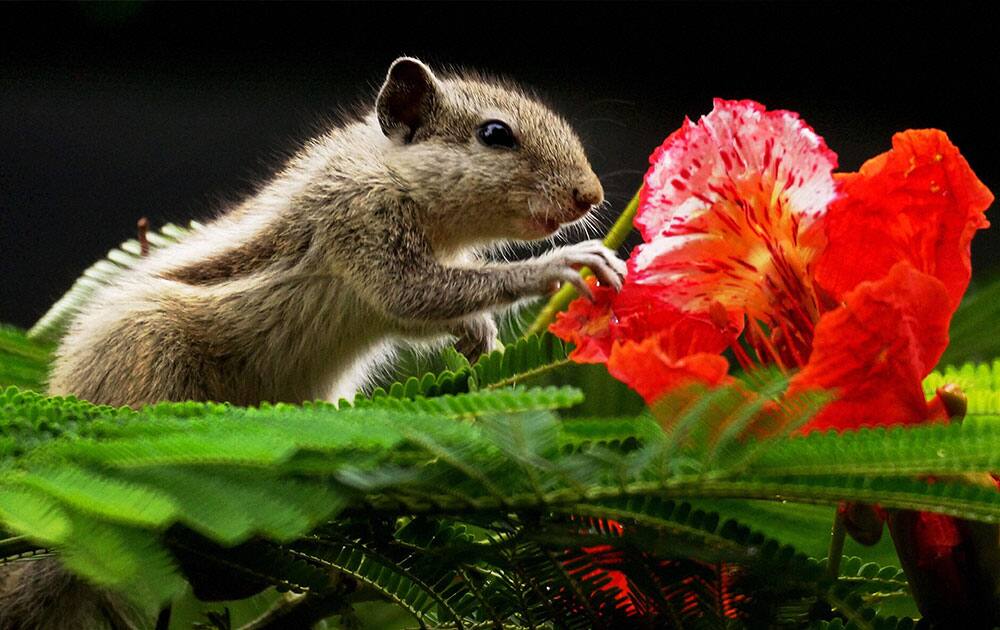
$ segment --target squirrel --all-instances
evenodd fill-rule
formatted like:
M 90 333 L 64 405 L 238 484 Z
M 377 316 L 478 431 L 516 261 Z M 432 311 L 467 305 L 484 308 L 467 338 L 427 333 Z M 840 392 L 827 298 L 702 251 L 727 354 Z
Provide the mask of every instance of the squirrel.
M 98 292 L 74 319 L 57 350 L 48 388 L 52 395 L 72 395 L 101 404 L 139 406 L 164 400 L 217 400 L 245 406 L 352 395 L 397 340 L 431 340 L 454 336 L 460 351 L 473 358 L 496 347 L 497 331 L 492 312 L 526 298 L 546 295 L 565 282 L 591 295 L 577 269 L 588 266 L 602 284 L 620 288 L 626 265 L 598 240 L 565 246 L 517 263 L 485 263 L 475 255 L 483 248 L 507 241 L 538 241 L 583 218 L 604 200 L 604 192 L 576 134 L 564 119 L 514 85 L 473 74 L 438 75 L 416 58 L 400 57 L 392 63 L 371 110 L 309 141 L 273 178 L 250 197 L 178 243 L 152 253 L 114 283 Z M 0 628 L 130 627 L 134 623 L 126 605 L 50 566 L 39 572 L 29 562 L 0 581 Z M 90 613 L 97 606 L 103 614 L 75 623 L 66 619 L 71 609 Z M 88 596 L 102 604 L 80 604 Z
M 476 249 L 504 240 L 534 240 L 550 236 L 563 224 L 579 220 L 603 200 L 603 190 L 575 133 L 563 119 L 512 86 L 468 77 L 440 78 L 415 58 L 396 59 L 369 115 L 312 140 L 257 194 L 178 244 L 154 253 L 114 285 L 97 294 L 74 321 L 58 349 L 49 385 L 51 394 L 70 394 L 104 404 L 137 406 L 162 400 L 220 400 L 239 405 L 301 401 L 354 393 L 359 380 L 394 339 L 427 339 L 451 333 L 470 357 L 493 348 L 497 334 L 490 312 L 524 298 L 546 294 L 558 283 L 569 282 L 589 293 L 576 268 L 587 265 L 602 283 L 619 286 L 625 265 L 596 240 L 567 246 L 531 260 L 507 264 L 477 264 L 470 254 Z

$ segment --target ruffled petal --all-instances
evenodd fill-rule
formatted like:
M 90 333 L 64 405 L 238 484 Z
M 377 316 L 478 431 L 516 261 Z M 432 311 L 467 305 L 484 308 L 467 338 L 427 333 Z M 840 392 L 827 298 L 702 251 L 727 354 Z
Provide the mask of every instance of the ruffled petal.
M 892 268 L 886 277 L 877 281 L 862 283 L 845 296 L 844 305 L 823 315 L 816 328 L 812 353 L 806 366 L 791 379 L 787 395 L 793 396 L 802 391 L 821 390 L 833 392 L 836 396 L 802 431 L 833 428 L 839 430 L 865 426 L 923 422 L 929 418 L 929 409 L 921 387 L 922 380 L 936 363 L 947 344 L 949 322 L 952 313 L 946 288 L 940 280 L 917 270 L 906 261 Z
M 593 301 L 581 297 L 573 301 L 567 310 L 559 313 L 548 329 L 556 336 L 565 341 L 573 343 L 575 347 L 568 357 L 578 363 L 602 363 L 608 360 L 614 338 L 612 304 L 615 298 L 615 291 L 609 287 L 598 286 L 595 279 L 589 278 L 588 282 L 594 297 Z
M 697 313 L 684 313 L 665 299 L 669 289 L 640 285 L 627 280 L 625 285 L 616 298 L 613 306 L 615 337 L 620 340 L 642 341 L 646 338 L 662 334 L 661 342 L 670 356 L 678 357 L 701 352 L 720 354 L 739 331 L 735 323 L 727 320 L 720 322 L 713 321 L 709 315 Z
M 728 361 L 718 354 L 700 353 L 683 356 L 672 354 L 670 334 L 664 333 L 645 339 L 641 342 L 627 341 L 616 343 L 613 347 L 607 366 L 610 374 L 628 385 L 650 403 L 669 391 L 679 387 L 697 383 L 713 386 L 728 381 Z
M 836 195 L 832 172 L 837 160 L 820 137 L 793 112 L 767 110 L 756 102 L 716 100 L 714 110 L 694 125 L 688 120 L 653 153 L 635 222 L 646 242 L 633 254 L 629 269 L 633 282 L 664 287 L 665 298 L 685 312 L 707 312 L 712 303 L 719 302 L 728 310 L 767 321 L 774 300 L 811 295 L 807 267 L 821 246 L 823 235 L 816 223 Z
M 862 282 L 882 278 L 898 261 L 907 260 L 917 269 L 937 277 L 946 285 L 952 309 L 957 308 L 971 276 L 970 243 L 976 231 L 989 225 L 983 213 L 993 200 L 993 196 L 977 177 L 944 132 L 932 129 L 907 131 L 893 135 L 893 149 L 866 162 L 858 172 L 839 176 L 842 196 L 832 204 L 824 222 L 828 243 L 816 266 L 817 283 L 838 298 Z
M 585 298 L 580 298 L 571 303 L 567 310 L 559 314 L 549 330 L 558 337 L 576 345 L 569 358 L 578 363 L 607 363 L 614 342 L 627 340 L 639 342 L 647 338 L 663 334 L 662 343 L 672 357 L 679 357 L 698 352 L 721 353 L 729 344 L 729 337 L 723 327 L 707 318 L 682 312 L 663 299 L 663 289 L 638 285 L 628 281 L 618 294 L 610 288 L 599 286 L 591 278 L 590 283 L 594 296 L 593 302 Z

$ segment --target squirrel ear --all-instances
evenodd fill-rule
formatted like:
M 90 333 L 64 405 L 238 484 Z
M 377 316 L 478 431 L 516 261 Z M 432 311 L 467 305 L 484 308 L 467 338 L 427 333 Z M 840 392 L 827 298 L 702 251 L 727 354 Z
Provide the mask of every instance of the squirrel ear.
M 376 111 L 379 123 L 384 134 L 389 137 L 402 136 L 405 142 L 409 143 L 419 127 L 428 121 L 431 112 L 437 103 L 439 82 L 430 69 L 418 59 L 407 57 L 400 57 L 395 60 L 390 67 L 385 81 L 376 99 Z

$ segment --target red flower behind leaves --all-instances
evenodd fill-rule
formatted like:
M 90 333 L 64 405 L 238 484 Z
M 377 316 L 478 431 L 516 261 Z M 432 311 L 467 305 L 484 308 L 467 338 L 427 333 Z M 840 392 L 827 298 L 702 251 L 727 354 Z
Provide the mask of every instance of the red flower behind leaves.
M 715 101 L 715 110 L 695 124 L 687 121 L 653 155 L 635 222 L 646 240 L 631 255 L 625 286 L 619 294 L 599 287 L 594 304 L 578 299 L 550 330 L 575 344 L 574 361 L 607 363 L 610 372 L 630 385 L 651 402 L 670 389 L 696 380 L 712 386 L 724 382 L 728 365 L 719 355 L 728 345 L 745 367 L 767 362 L 792 373 L 790 394 L 817 389 L 831 391 L 838 397 L 805 430 L 925 421 L 931 416 L 920 385 L 946 347 L 949 321 L 970 279 L 969 244 L 975 231 L 989 225 L 982 214 L 993 198 L 942 131 L 906 131 L 893 137 L 894 149 L 867 162 L 856 174 L 831 175 L 837 159 L 820 138 L 792 112 L 769 112 L 752 101 Z
M 927 404 L 920 386 L 947 346 L 949 322 L 967 287 L 971 273 L 969 246 L 976 231 L 989 225 L 983 214 L 994 199 L 944 133 L 936 130 L 907 131 L 893 136 L 893 149 L 866 162 L 858 172 L 831 177 L 837 158 L 794 113 L 766 111 L 755 102 L 716 101 L 714 111 L 694 125 L 688 120 L 652 156 L 635 222 L 645 241 L 631 255 L 626 283 L 618 295 L 604 288 L 593 305 L 578 300 L 551 330 L 578 345 L 574 359 L 607 363 L 609 372 L 635 389 L 649 402 L 692 381 L 713 386 L 727 381 L 728 363 L 718 354 L 728 345 L 745 368 L 756 362 L 775 365 L 792 375 L 786 397 L 822 389 L 835 397 L 802 431 L 947 420 L 947 401 L 939 397 Z M 937 592 L 977 593 L 967 574 L 976 562 L 971 524 L 945 515 L 900 511 L 890 516 L 890 527 L 923 609 Z M 974 607 L 945 595 L 924 614 L 952 616 Z M 995 592 L 967 595 L 968 602 L 993 601 Z
M 746 618 L 743 606 L 749 597 L 739 589 L 740 567 L 726 562 L 714 565 L 691 561 L 692 567 L 697 567 L 699 571 L 669 586 L 669 592 L 660 592 L 660 598 L 650 597 L 647 590 L 635 588 L 627 571 L 636 564 L 626 551 L 610 543 L 579 548 L 587 557 L 585 562 L 576 558 L 574 550 L 569 550 L 570 558 L 564 565 L 571 576 L 578 580 L 599 584 L 598 597 L 592 597 L 592 603 L 601 606 L 610 603 L 622 618 L 644 618 L 650 620 L 662 618 L 679 610 L 683 614 L 697 609 L 705 597 L 714 591 L 725 617 L 731 619 Z M 585 535 L 596 530 L 611 538 L 622 538 L 627 528 L 616 520 L 582 517 L 580 533 Z M 665 568 L 680 561 L 649 558 L 648 554 L 642 554 L 646 562 L 652 561 Z M 645 569 L 641 570 L 642 582 L 649 584 L 649 575 Z M 670 614 L 662 605 L 663 601 L 671 610 Z

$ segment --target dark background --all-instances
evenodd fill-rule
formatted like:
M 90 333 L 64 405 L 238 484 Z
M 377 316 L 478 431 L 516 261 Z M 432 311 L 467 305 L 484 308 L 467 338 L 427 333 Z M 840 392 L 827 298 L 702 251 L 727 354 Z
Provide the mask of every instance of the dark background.
M 616 211 L 639 185 L 649 152 L 688 115 L 708 113 L 713 96 L 757 99 L 771 108 L 798 110 L 840 156 L 841 169 L 856 169 L 863 160 L 889 148 L 891 133 L 913 126 L 945 129 L 989 188 L 1000 192 L 1000 96 L 1000 46 L 992 4 L 719 3 L 641 4 L 162 4 L 152 3 L 0 5 L 0 320 L 30 326 L 88 264 L 134 233 L 135 219 L 147 215 L 154 225 L 208 217 L 227 200 L 240 197 L 340 107 L 371 96 L 391 59 L 401 54 L 416 55 L 433 64 L 459 64 L 509 76 L 540 90 L 578 129 Z M 973 248 L 977 274 L 999 267 L 1000 228 L 979 236 Z

